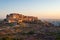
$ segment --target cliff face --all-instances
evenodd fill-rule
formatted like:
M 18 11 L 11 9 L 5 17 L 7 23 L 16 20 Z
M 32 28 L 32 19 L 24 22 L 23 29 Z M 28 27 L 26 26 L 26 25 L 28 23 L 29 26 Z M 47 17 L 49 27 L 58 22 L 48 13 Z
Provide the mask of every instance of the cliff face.
M 21 14 L 15 13 L 11 13 L 13 14 L 10 14 L 6 16 L 6 20 L 10 23 L 15 22 L 21 23 L 19 22 L 32 22 L 38 20 L 38 18 L 33 16 L 26 16 Z

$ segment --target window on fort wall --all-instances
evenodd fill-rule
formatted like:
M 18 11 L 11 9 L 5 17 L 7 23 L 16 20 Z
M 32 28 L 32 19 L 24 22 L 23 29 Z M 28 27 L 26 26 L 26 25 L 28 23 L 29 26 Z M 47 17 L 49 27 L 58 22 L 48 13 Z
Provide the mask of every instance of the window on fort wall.
M 17 16 L 13 16 L 14 20 L 16 17 Z

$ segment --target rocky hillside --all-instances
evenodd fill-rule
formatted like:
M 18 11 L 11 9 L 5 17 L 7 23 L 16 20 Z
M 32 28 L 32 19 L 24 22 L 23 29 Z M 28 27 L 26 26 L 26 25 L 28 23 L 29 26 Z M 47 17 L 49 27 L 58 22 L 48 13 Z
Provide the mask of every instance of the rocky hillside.
M 55 40 L 55 39 L 59 40 L 60 38 L 60 34 L 59 36 L 60 30 L 60 28 L 59 27 L 55 27 L 54 25 L 50 23 L 45 21 L 46 22 L 42 22 L 41 20 L 38 20 L 36 24 L 35 22 L 29 23 L 22 23 L 18 24 L 10 23 L 4 24 L 6 23 L 0 23 L 0 27 L 1 25 L 0 30 L 0 39 L 5 40 L 3 39 L 8 40 Z
M 52 24 L 53 23 L 47 22 L 47 21 L 41 21 L 41 20 L 36 19 L 35 17 L 27 16 L 27 17 L 26 16 L 23 16 L 24 18 L 22 19 L 22 16 L 20 16 L 20 14 L 15 14 L 13 15 L 13 14 L 8 15 L 7 18 L 2 21 L 0 21 L 0 40 L 60 40 L 60 27 L 57 27 Z M 22 20 L 22 22 L 19 22 L 19 20 L 21 21 Z M 21 17 L 21 19 L 20 18 Z M 11 15 L 11 16 L 10 16 Z M 18 15 L 19 15 L 19 16 Z M 26 17 L 26 18 L 25 17 Z M 23 19 L 24 19 L 24 20 Z M 26 20 L 25 20 L 26 19 Z M 24 20 L 25 20 L 25 21 Z M 28 21 L 27 20 L 28 20 Z M 29 20 L 30 20 L 30 21 Z

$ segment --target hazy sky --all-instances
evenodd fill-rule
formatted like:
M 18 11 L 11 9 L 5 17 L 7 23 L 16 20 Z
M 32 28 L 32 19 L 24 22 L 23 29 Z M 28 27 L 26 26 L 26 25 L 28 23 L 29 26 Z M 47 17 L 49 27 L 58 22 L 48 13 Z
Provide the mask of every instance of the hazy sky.
M 6 15 L 12 13 L 16 13 L 14 12 L 19 13 L 26 15 L 37 16 L 38 18 L 42 18 L 46 19 L 44 18 L 53 19 L 60 19 L 60 0 L 0 0 L 0 18 L 5 18 Z

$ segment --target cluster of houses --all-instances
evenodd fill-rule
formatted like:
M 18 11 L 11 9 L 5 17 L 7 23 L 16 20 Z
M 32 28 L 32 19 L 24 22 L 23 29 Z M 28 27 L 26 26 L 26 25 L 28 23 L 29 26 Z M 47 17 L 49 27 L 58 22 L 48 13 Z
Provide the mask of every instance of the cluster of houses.
M 27 16 L 17 13 L 12 13 L 8 15 L 7 14 L 6 19 L 8 23 L 12 23 L 17 22 L 17 23 L 26 22 L 33 22 L 38 20 L 38 18 L 33 16 Z

